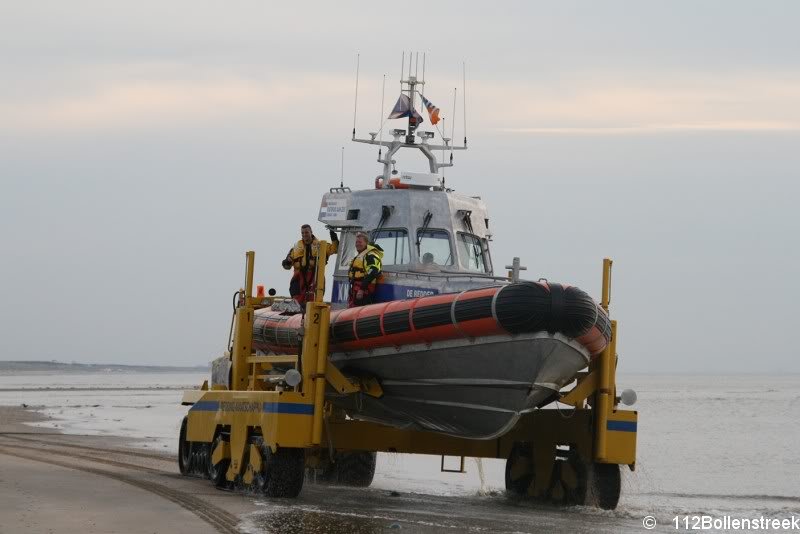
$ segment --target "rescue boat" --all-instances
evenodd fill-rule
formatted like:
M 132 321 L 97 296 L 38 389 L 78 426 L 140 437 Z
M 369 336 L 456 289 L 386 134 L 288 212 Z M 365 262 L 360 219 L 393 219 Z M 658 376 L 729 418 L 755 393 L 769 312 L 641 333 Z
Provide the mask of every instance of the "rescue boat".
M 410 427 L 484 440 L 501 435 L 515 424 L 520 415 L 552 401 L 557 392 L 608 345 L 611 333 L 610 323 L 604 311 L 586 293 L 575 287 L 536 282 L 520 282 L 333 311 L 331 315 L 330 358 L 346 375 L 378 376 L 384 393 L 382 397 L 339 395 L 329 388 L 328 397 L 354 417 L 404 428 Z M 279 355 L 297 352 L 296 342 L 302 322 L 301 315 L 272 310 L 257 311 L 253 331 L 254 349 Z
M 418 130 L 423 118 L 414 107 L 424 82 L 411 75 L 401 81 L 401 95 L 390 117 L 407 117 L 407 129 L 391 129 L 392 140 L 382 140 L 382 131 L 370 134 L 370 139 L 357 139 L 353 131 L 353 141 L 380 146 L 379 161 L 384 167 L 371 189 L 353 190 L 341 183 L 323 195 L 318 220 L 341 233 L 339 251 L 334 261 L 330 342 L 331 361 L 346 375 L 376 377 L 384 393 L 380 398 L 367 395 L 340 395 L 329 386 L 326 395 L 352 418 L 476 439 L 493 439 L 511 429 L 521 415 L 550 403 L 610 342 L 611 326 L 605 311 L 587 294 L 574 286 L 519 280 L 520 260 L 516 258 L 510 276 L 495 276 L 489 245 L 492 237 L 487 207 L 480 197 L 461 194 L 447 187 L 441 169 L 453 166 L 453 152 L 466 149 L 466 134 L 460 147 L 442 135 L 440 144 L 433 144 L 435 132 Z M 302 315 L 292 301 L 256 311 L 253 333 L 253 348 L 263 354 L 296 354 L 300 345 Z M 355 253 L 355 235 L 366 231 L 383 250 L 383 272 L 372 305 L 347 309 L 349 288 L 348 270 Z M 419 150 L 427 158 L 429 172 L 398 172 L 394 156 L 400 149 Z M 449 162 L 440 162 L 435 153 L 449 154 Z

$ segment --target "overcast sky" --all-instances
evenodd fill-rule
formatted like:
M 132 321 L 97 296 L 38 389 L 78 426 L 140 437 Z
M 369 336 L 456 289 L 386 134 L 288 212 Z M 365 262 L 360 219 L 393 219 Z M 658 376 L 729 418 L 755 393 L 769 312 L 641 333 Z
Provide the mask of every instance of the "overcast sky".
M 372 147 L 350 143 L 356 54 L 362 54 L 357 130 L 363 135 L 378 128 L 382 75 L 387 74 L 387 113 L 397 95 L 401 51 L 427 51 L 427 96 L 452 118 L 452 88 L 461 86 L 461 61 L 467 62 L 467 121 L 470 150 L 457 154 L 447 182 L 459 192 L 482 195 L 490 209 L 495 267 L 521 256 L 528 277 L 575 284 L 599 297 L 601 259 L 615 259 L 612 313 L 620 322 L 620 368 L 628 372 L 800 372 L 798 343 L 800 192 L 800 5 L 796 2 L 469 2 L 398 4 L 331 2 L 205 2 L 195 1 L 0 2 L 0 359 L 162 364 L 203 364 L 225 350 L 232 294 L 242 283 L 244 250 L 256 249 L 257 280 L 285 292 L 289 281 L 279 262 L 305 222 L 315 223 L 322 192 L 338 184 L 341 146 L 345 146 L 345 182 L 353 188 L 368 188 L 380 170 Z M 423 159 L 402 161 L 404 170 L 425 170 Z M 456 112 L 456 139 L 464 136 L 461 105 Z

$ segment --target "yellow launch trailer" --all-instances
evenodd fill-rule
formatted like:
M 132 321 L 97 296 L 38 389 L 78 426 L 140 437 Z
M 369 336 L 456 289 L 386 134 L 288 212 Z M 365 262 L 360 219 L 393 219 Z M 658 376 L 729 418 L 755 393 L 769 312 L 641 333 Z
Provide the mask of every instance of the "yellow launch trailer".
M 179 461 L 181 473 L 206 476 L 219 486 L 245 486 L 273 497 L 294 497 L 300 493 L 306 473 L 328 473 L 338 468 L 337 482 L 363 486 L 371 483 L 376 451 L 436 455 L 447 456 L 466 457 L 506 459 L 506 488 L 512 494 L 562 504 L 592 504 L 605 508 L 615 508 L 620 494 L 620 464 L 635 468 L 637 412 L 617 408 L 619 400 L 615 390 L 617 322 L 612 320 L 612 339 L 605 351 L 577 377 L 569 391 L 561 391 L 559 402 L 571 408 L 535 410 L 522 416 L 512 430 L 497 439 L 475 440 L 422 431 L 406 430 L 353 419 L 324 399 L 326 386 L 342 394 L 382 395 L 380 381 L 371 377 L 346 377 L 330 362 L 328 351 L 330 305 L 323 302 L 325 258 L 318 258 L 315 300 L 306 304 L 300 355 L 258 356 L 251 350 L 255 310 L 272 305 L 277 296 L 253 297 L 254 252 L 247 252 L 245 287 L 239 291 L 232 333 L 230 389 L 208 388 L 207 383 L 199 390 L 185 392 L 182 403 L 191 407 L 181 427 Z M 601 305 L 609 311 L 612 261 L 603 261 L 603 289 Z M 274 365 L 287 370 L 280 376 L 270 372 Z M 326 251 L 326 242 L 320 242 L 319 251 Z

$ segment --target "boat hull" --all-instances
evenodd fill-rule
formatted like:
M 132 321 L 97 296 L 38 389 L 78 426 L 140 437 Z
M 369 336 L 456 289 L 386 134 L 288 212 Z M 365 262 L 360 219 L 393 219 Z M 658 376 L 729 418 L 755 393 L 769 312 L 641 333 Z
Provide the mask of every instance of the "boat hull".
M 589 362 L 589 355 L 585 348 L 561 335 L 543 332 L 516 336 L 497 336 L 437 343 L 405 346 L 398 350 L 390 349 L 331 354 L 331 360 L 346 373 L 380 376 L 384 395 L 379 399 L 362 394 L 342 396 L 329 389 L 329 398 L 336 405 L 346 410 L 351 417 L 383 423 L 402 428 L 411 428 L 476 439 L 492 439 L 505 433 L 513 427 L 520 415 L 551 401 L 556 393 Z

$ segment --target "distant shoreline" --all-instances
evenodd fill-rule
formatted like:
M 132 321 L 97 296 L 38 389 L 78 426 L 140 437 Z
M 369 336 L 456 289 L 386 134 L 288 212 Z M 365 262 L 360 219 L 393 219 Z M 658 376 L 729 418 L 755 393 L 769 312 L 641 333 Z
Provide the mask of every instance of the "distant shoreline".
M 155 373 L 185 373 L 189 372 L 206 373 L 210 371 L 210 366 L 165 366 L 143 365 L 101 364 L 67 363 L 54 361 L 0 361 L 0 374 L 48 374 L 52 373 L 87 374 L 98 374 Z

